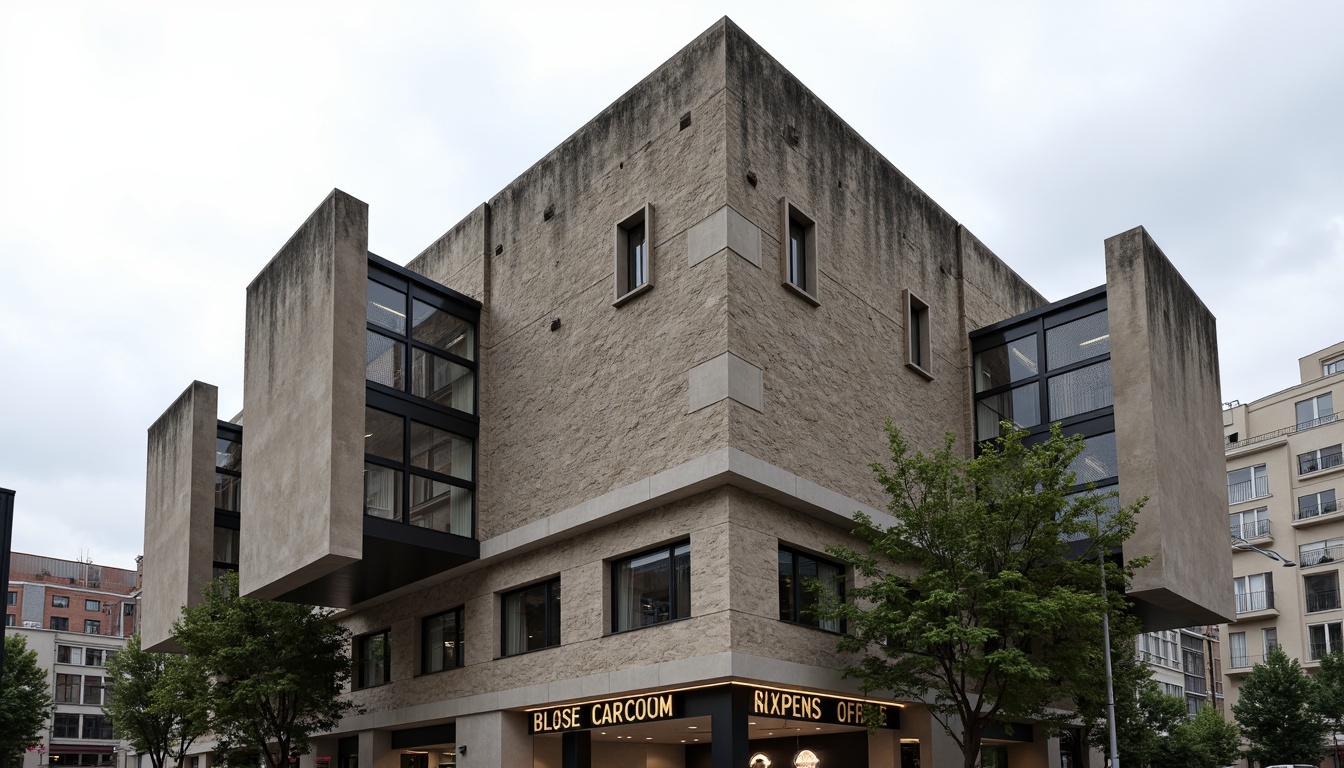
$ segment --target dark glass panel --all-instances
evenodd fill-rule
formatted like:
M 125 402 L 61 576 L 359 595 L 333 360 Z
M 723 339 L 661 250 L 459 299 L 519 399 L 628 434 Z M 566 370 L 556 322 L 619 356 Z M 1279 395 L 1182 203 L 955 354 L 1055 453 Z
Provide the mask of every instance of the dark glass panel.
M 975 355 L 974 364 L 975 392 L 981 392 L 1039 374 L 1037 336 L 1033 334 L 984 351 Z
M 242 470 L 242 445 L 238 442 L 217 438 L 216 443 L 216 468 L 238 472 Z
M 1083 452 L 1070 464 L 1069 470 L 1075 473 L 1075 484 L 1082 484 L 1114 478 L 1118 476 L 1118 461 L 1115 436 L 1113 432 L 1087 438 Z
M 366 334 L 366 380 L 400 390 L 405 388 L 405 344 L 369 330 Z
M 404 293 L 370 279 L 367 283 L 366 310 L 367 322 L 402 334 L 406 332 L 406 312 L 407 298 Z
M 214 504 L 215 508 L 228 511 L 236 512 L 240 511 L 241 478 L 216 472 L 215 477 Z
M 411 493 L 410 524 L 467 537 L 472 536 L 472 517 L 473 495 L 472 490 L 412 474 L 411 478 Z
M 1113 405 L 1113 393 L 1111 375 L 1111 361 L 1107 360 L 1099 364 L 1075 370 L 1050 378 L 1048 383 L 1049 403 L 1049 421 L 1055 421 Z
M 475 413 L 475 378 L 474 371 L 444 358 L 415 348 L 413 358 L 413 379 L 412 394 L 427 399 L 444 406 L 469 413 Z
M 1019 428 L 1029 428 L 1041 423 L 1040 414 L 1039 385 L 1036 381 L 998 394 L 983 397 L 976 401 L 976 440 L 983 440 L 998 437 L 1000 433 L 1000 421 L 1009 421 Z
M 365 514 L 380 518 L 401 521 L 401 471 L 366 463 L 364 468 Z
M 404 420 L 402 416 L 366 406 L 365 431 L 364 443 L 365 453 L 399 462 L 404 460 Z
M 411 466 L 418 467 L 465 480 L 472 481 L 473 444 L 471 440 L 417 421 L 411 421 Z
M 443 310 L 415 299 L 413 306 L 412 338 L 466 359 L 475 359 L 475 328 L 472 323 Z
M 1099 312 L 1047 330 L 1046 337 L 1048 368 L 1052 370 L 1093 357 L 1109 353 L 1109 331 L 1107 310 Z

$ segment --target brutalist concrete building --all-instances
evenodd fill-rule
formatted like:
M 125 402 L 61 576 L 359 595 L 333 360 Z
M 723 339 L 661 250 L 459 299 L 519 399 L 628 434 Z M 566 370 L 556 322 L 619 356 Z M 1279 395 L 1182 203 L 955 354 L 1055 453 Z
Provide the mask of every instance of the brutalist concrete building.
M 147 647 L 171 648 L 170 623 L 219 569 L 237 569 L 245 595 L 337 607 L 355 635 L 353 699 L 366 711 L 343 721 L 304 762 L 351 768 L 630 766 L 936 766 L 959 760 L 957 749 L 919 703 L 863 695 L 839 673 L 836 626 L 815 619 L 801 581 L 810 575 L 841 590 L 852 577 L 825 555 L 826 546 L 844 542 L 855 510 L 888 519 L 867 465 L 884 451 L 883 421 L 890 416 L 918 446 L 934 447 L 952 429 L 966 451 L 1003 417 L 1039 432 L 1054 420 L 1089 437 L 1079 477 L 1151 499 L 1125 555 L 1152 554 L 1131 594 L 1152 628 L 1218 622 L 1233 614 L 1224 504 L 1214 319 L 1142 228 L 1105 240 L 1108 285 L 1050 304 L 726 18 L 715 25 L 403 266 L 367 252 L 368 204 L 335 190 L 248 287 L 244 413 L 222 423 L 213 386 L 194 382 L 150 430 L 143 630 Z M 1086 764 L 1092 758 L 1076 739 L 1017 724 L 989 740 L 985 758 L 1018 768 Z M 887 726 L 870 735 L 858 721 L 863 702 L 885 707 Z

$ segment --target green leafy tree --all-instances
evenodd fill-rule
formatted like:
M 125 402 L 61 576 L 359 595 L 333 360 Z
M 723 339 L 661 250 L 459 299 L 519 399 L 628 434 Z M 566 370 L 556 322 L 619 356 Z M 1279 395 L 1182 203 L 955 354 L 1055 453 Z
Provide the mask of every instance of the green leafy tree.
M 1325 756 L 1324 740 L 1329 727 L 1313 709 L 1313 684 L 1304 674 L 1298 661 L 1287 656 L 1281 648 L 1275 648 L 1267 656 L 1264 664 L 1257 664 L 1243 682 L 1238 703 L 1233 706 L 1232 710 L 1244 736 L 1249 743 L 1245 753 L 1250 760 L 1262 765 L 1274 763 L 1300 763 L 1319 764 Z
M 1210 706 L 1203 706 L 1193 719 L 1180 718 L 1161 745 L 1151 764 L 1151 768 L 1219 768 L 1236 762 L 1241 743 L 1240 732 L 1235 724 L 1227 721 L 1217 710 Z M 1181 705 L 1184 715 L 1184 700 L 1177 697 L 1169 697 Z
M 1320 658 L 1320 666 L 1313 678 L 1312 703 L 1313 710 L 1329 725 L 1332 745 L 1338 742 L 1338 735 L 1344 728 L 1344 651 L 1335 650 Z M 1340 755 L 1335 750 L 1334 761 L 1336 768 L 1340 766 Z
M 38 666 L 36 653 L 27 649 L 25 637 L 10 634 L 4 640 L 4 657 L 0 680 L 0 764 L 7 764 L 14 760 L 22 758 L 25 750 L 39 742 L 39 733 L 52 713 L 52 698 L 46 673 Z
M 103 709 L 115 724 L 118 736 L 130 742 L 138 752 L 149 756 L 153 768 L 164 768 L 168 762 L 179 765 L 188 748 L 208 730 L 208 708 L 206 697 L 209 682 L 204 667 L 196 657 L 176 654 L 152 653 L 142 649 L 139 634 L 130 639 L 125 648 L 107 663 L 108 700 Z
M 1100 691 L 1104 686 L 1102 617 L 1107 608 L 1113 617 L 1123 615 L 1125 588 L 1137 562 L 1122 564 L 1104 558 L 1108 590 L 1103 598 L 1099 552 L 1110 556 L 1132 534 L 1139 505 L 1118 507 L 1111 497 L 1093 493 L 1070 495 L 1076 477 L 1068 468 L 1084 447 L 1081 437 L 1061 437 L 1057 426 L 1049 439 L 1028 447 L 1022 433 L 1010 430 L 970 460 L 955 450 L 953 434 L 933 453 L 913 452 L 898 429 L 888 422 L 889 463 L 872 465 L 896 523 L 887 529 L 858 513 L 855 534 L 866 543 L 865 553 L 848 547 L 833 547 L 830 553 L 855 569 L 859 582 L 843 605 L 818 593 L 829 616 L 846 620 L 850 633 L 839 640 L 839 649 L 859 659 L 844 672 L 860 680 L 862 689 L 921 699 L 961 749 L 965 768 L 977 765 L 983 735 L 992 722 L 1027 718 L 1063 726 L 1071 717 L 1053 706 L 1079 691 Z
M 350 662 L 346 654 L 350 631 L 333 621 L 330 612 L 292 603 L 249 599 L 238 596 L 237 574 L 227 574 L 208 585 L 203 603 L 186 609 L 174 627 L 174 637 L 190 656 L 200 660 L 210 678 L 208 693 L 210 724 L 222 753 L 260 753 L 269 768 L 288 768 L 291 757 L 308 753 L 311 734 L 331 730 L 354 707 L 340 695 L 350 676 Z
M 1164 694 L 1152 675 L 1151 668 L 1135 656 L 1135 632 L 1117 632 L 1113 624 L 1112 650 L 1118 749 L 1126 768 L 1149 768 L 1160 753 L 1168 736 L 1187 715 L 1185 699 Z M 1077 698 L 1077 707 L 1089 724 L 1088 738 L 1091 743 L 1101 745 L 1108 744 L 1107 722 L 1105 718 L 1105 687 L 1098 690 L 1085 692 Z

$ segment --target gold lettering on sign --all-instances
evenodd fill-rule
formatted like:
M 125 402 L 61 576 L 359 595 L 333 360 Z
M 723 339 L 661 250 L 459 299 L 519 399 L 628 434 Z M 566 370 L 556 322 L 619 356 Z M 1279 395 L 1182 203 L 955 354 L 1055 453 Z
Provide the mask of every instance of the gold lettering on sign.
M 819 720 L 822 716 L 821 697 L 757 689 L 753 696 L 753 708 L 756 714 L 783 717 L 789 719 Z
M 649 696 L 592 704 L 589 715 L 592 726 L 603 726 L 642 722 L 650 720 L 672 718 L 674 709 L 672 693 L 659 696 Z
M 575 706 L 557 709 L 533 712 L 533 731 L 538 733 L 576 728 L 579 724 L 580 707 Z

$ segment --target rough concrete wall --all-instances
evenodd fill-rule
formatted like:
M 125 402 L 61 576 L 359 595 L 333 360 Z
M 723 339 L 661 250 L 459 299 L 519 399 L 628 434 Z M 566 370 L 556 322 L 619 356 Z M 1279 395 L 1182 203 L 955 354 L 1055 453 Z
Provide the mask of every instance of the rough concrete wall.
M 490 208 L 483 203 L 409 263 L 406 268 L 487 304 L 486 290 L 489 284 L 488 277 L 490 238 Z
M 1233 596 L 1226 583 L 1231 574 L 1231 557 L 1226 537 L 1227 511 L 1215 318 L 1141 227 L 1106 240 L 1107 285 L 1121 502 L 1128 503 L 1145 494 L 1150 498 L 1139 518 L 1139 529 L 1125 546 L 1125 558 L 1149 554 L 1153 562 L 1137 572 L 1131 592 L 1152 629 L 1221 622 L 1234 615 Z
M 487 263 L 481 370 L 478 533 L 484 539 L 721 447 L 726 442 L 725 403 L 687 414 L 687 379 L 690 368 L 726 351 L 723 266 L 687 267 L 687 229 L 724 205 L 722 29 L 716 25 L 489 201 L 491 235 Z M 657 278 L 653 289 L 618 308 L 613 307 L 613 227 L 648 202 L 653 205 L 652 269 Z M 450 275 L 431 270 L 425 274 L 457 289 Z M 682 130 L 679 119 L 688 112 L 692 123 Z
M 1323 365 L 1328 362 L 1332 362 L 1344 354 L 1344 341 L 1323 349 L 1299 359 L 1300 383 L 1313 381 L 1323 376 Z
M 143 648 L 153 651 L 178 650 L 171 638 L 171 628 L 183 607 L 200 603 L 202 590 L 213 575 L 214 476 L 217 423 L 217 387 L 197 381 L 192 383 L 148 430 L 144 557 L 144 578 L 140 622 Z
M 244 409 L 247 414 L 246 482 L 242 485 L 240 547 L 240 589 L 245 595 L 268 599 L 359 558 L 362 552 L 362 474 L 365 383 L 365 313 L 368 205 L 335 189 L 247 288 Z
M 761 230 L 761 266 L 733 259 L 729 272 L 729 351 L 764 369 L 764 405 L 760 412 L 734 406 L 729 434 L 733 446 L 873 505 L 882 501 L 866 465 L 883 454 L 883 422 L 890 416 L 919 447 L 939 445 L 945 430 L 966 431 L 968 353 L 962 294 L 962 240 L 970 243 L 973 323 L 978 327 L 1044 303 L 1042 298 L 971 237 L 963 237 L 960 225 L 739 29 L 728 26 L 728 203 Z M 782 286 L 780 198 L 786 198 L 817 223 L 819 306 L 813 307 Z M 930 306 L 933 381 L 906 367 L 906 321 L 902 293 L 908 289 Z

